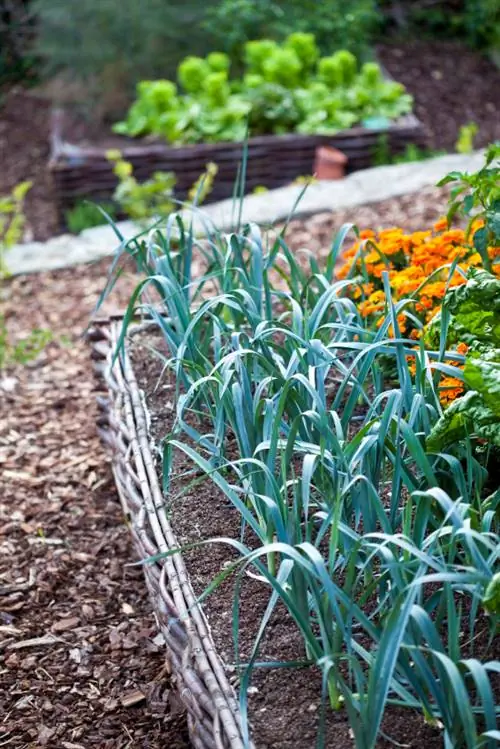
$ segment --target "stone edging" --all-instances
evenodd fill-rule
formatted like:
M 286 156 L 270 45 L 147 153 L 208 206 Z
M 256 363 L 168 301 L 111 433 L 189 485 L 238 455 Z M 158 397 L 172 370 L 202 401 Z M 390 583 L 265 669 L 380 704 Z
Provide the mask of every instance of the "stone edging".
M 416 192 L 435 183 L 451 170 L 476 171 L 483 163 L 483 150 L 469 155 L 451 154 L 419 162 L 377 167 L 356 172 L 339 181 L 331 182 L 319 182 L 308 187 L 295 211 L 294 215 L 300 216 L 343 209 L 376 202 Z M 114 253 L 119 243 L 116 235 L 111 227 L 103 226 L 86 230 L 77 236 L 66 234 L 54 238 L 45 243 L 33 242 L 17 245 L 10 250 L 6 259 L 11 274 L 19 274 L 43 271 L 72 266 L 97 260 Z M 264 193 L 245 196 L 241 216 L 243 223 L 254 222 L 264 226 L 285 220 L 289 216 L 303 189 L 299 186 L 291 185 Z M 204 222 L 214 225 L 221 231 L 229 231 L 233 228 L 234 202 L 230 199 L 202 207 L 203 219 L 195 216 L 195 230 L 202 234 Z M 118 222 L 117 227 L 126 240 L 138 234 L 139 228 L 130 221 Z

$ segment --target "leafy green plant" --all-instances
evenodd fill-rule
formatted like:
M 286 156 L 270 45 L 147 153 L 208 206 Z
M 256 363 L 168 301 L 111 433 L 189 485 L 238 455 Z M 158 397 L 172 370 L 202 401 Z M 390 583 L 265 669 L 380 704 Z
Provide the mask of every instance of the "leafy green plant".
M 80 201 L 72 208 L 65 213 L 65 222 L 70 232 L 74 234 L 78 234 L 86 229 L 102 225 L 106 223 L 106 219 L 96 203 L 86 201 Z M 116 210 L 112 203 L 106 203 L 101 206 L 112 219 L 116 216 Z
M 8 196 L 0 197 L 0 280 L 6 278 L 10 275 L 5 257 L 9 249 L 21 239 L 25 222 L 25 218 L 23 210 L 25 196 L 32 186 L 30 180 L 18 184 Z M 0 313 L 0 371 L 7 367 L 18 363 L 23 364 L 35 359 L 52 338 L 51 332 L 44 329 L 35 329 L 28 336 L 13 343 L 10 339 L 4 316 Z
M 113 196 L 114 201 L 131 219 L 141 222 L 157 216 L 167 215 L 173 211 L 175 206 L 174 190 L 176 182 L 175 173 L 157 171 L 147 180 L 139 182 L 133 174 L 133 165 L 123 159 L 121 152 L 117 150 L 109 150 L 106 157 L 113 165 L 113 170 L 119 181 Z M 189 200 L 198 205 L 204 201 L 213 188 L 213 182 L 218 169 L 214 163 L 208 163 L 205 171 L 193 185 L 189 192 Z
M 178 67 L 178 80 L 185 93 L 180 93 L 173 81 L 142 81 L 137 88 L 137 98 L 124 121 L 113 126 L 116 132 L 134 137 L 149 134 L 159 135 L 174 143 L 194 143 L 202 141 L 244 140 L 248 117 L 251 134 L 281 133 L 290 132 L 332 134 L 359 122 L 368 124 L 374 119 L 386 123 L 411 110 L 412 100 L 401 84 L 383 79 L 379 65 L 368 62 L 359 67 L 357 59 L 348 50 L 341 50 L 331 56 L 320 58 L 314 35 L 296 32 L 290 35 L 281 45 L 270 39 L 247 42 L 244 51 L 245 69 L 242 77 L 231 79 L 229 75 L 229 58 L 222 53 L 212 53 L 206 59 L 189 56 Z
M 21 80 L 26 84 L 36 78 L 35 69 L 36 60 L 31 48 L 35 32 L 35 17 L 30 8 L 30 0 L 19 0 L 15 3 L 5 2 L 0 3 L 0 84 L 12 83 Z
M 83 0 L 73 5 L 70 13 L 65 0 L 32 0 L 32 9 L 37 21 L 37 35 L 35 47 L 47 76 L 62 75 L 65 80 L 78 82 L 87 88 L 87 100 L 94 104 L 93 117 L 97 109 L 107 115 L 118 116 L 128 104 L 138 81 L 174 74 L 177 64 L 188 54 L 206 54 L 215 45 L 201 24 L 207 9 L 217 1 L 188 0 L 184 2 L 157 0 L 149 0 L 143 7 L 134 0 Z
M 439 182 L 438 186 L 450 184 L 454 185 L 451 194 L 451 201 L 448 213 L 448 224 L 457 214 L 469 219 L 469 230 L 472 234 L 472 241 L 481 258 L 484 268 L 491 271 L 491 261 L 488 251 L 488 247 L 496 247 L 500 245 L 500 143 L 496 143 L 489 146 L 486 152 L 485 165 L 475 173 L 452 172 Z
M 374 166 L 378 166 L 405 163 L 409 163 L 417 161 L 421 161 L 443 155 L 447 152 L 432 149 L 422 148 L 414 144 L 407 144 L 403 153 L 393 155 L 390 148 L 389 139 L 386 133 L 382 133 L 377 140 L 377 144 L 373 150 L 372 162 Z
M 500 448 L 500 280 L 486 271 L 471 269 L 468 274 L 469 280 L 465 285 L 448 291 L 443 303 L 442 321 L 444 315 L 451 315 L 450 335 L 448 339 L 465 341 L 468 347 L 463 375 L 468 391 L 449 406 L 435 425 L 427 440 L 428 449 L 436 452 L 469 436 Z
M 500 8 L 496 0 L 465 0 L 465 6 L 463 14 L 463 26 L 471 43 L 478 48 L 485 48 L 491 50 L 500 50 Z
M 399 32 L 412 37 L 424 34 L 433 38 L 454 38 L 482 50 L 498 50 L 500 46 L 500 10 L 497 0 L 443 0 L 439 3 L 431 2 L 416 3 L 412 0 L 378 0 L 378 5 L 384 19 L 386 28 L 396 26 Z
M 16 242 L 20 241 L 25 223 L 25 217 L 23 211 L 25 197 L 33 184 L 29 181 L 25 181 L 18 184 L 8 196 L 0 196 L 0 278 L 7 277 L 9 273 L 5 258 L 8 251 Z

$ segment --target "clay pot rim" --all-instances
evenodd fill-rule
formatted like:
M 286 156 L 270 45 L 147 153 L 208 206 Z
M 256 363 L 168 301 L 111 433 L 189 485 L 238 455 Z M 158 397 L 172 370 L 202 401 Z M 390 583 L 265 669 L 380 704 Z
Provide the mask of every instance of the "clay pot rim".
M 343 165 L 347 164 L 348 158 L 345 153 L 335 147 L 326 145 L 322 145 L 317 147 L 316 152 L 316 157 L 319 159 L 323 159 L 330 162 L 335 161 L 335 163 L 343 164 Z

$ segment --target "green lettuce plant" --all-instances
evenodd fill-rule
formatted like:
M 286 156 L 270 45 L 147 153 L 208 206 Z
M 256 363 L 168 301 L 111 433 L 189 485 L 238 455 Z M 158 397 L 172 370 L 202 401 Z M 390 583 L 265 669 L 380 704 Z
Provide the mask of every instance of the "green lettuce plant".
M 278 134 L 290 132 L 329 134 L 375 118 L 390 121 L 411 110 L 412 100 L 401 84 L 384 80 L 379 66 L 372 62 L 360 66 L 356 57 L 347 50 L 340 50 L 329 56 L 321 58 L 314 34 L 296 31 L 281 44 L 269 39 L 246 42 L 244 49 L 244 69 L 240 77 L 230 77 L 230 58 L 222 52 L 213 52 L 205 58 L 189 56 L 179 64 L 177 76 L 180 90 L 172 80 L 142 81 L 137 88 L 137 98 L 131 107 L 125 120 L 114 125 L 115 132 L 134 137 L 151 134 L 161 137 L 174 144 L 244 140 L 248 118 L 251 134 Z

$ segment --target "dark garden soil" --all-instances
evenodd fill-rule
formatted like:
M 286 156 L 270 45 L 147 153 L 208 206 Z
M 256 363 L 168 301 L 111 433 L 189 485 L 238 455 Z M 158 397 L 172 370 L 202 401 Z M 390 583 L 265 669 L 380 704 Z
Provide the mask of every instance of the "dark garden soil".
M 378 52 L 383 63 L 394 78 L 403 82 L 414 96 L 416 114 L 425 125 L 429 134 L 429 145 L 434 149 L 453 150 L 460 126 L 473 121 L 481 127 L 475 143 L 478 147 L 500 138 L 500 70 L 489 60 L 457 43 L 406 42 L 380 45 Z M 24 91 L 17 89 L 5 95 L 0 104 L 0 195 L 4 194 L 20 181 L 31 178 L 35 183 L 27 199 L 28 230 L 26 238 L 46 239 L 63 230 L 54 202 L 50 176 L 47 170 L 49 154 L 50 106 L 47 98 L 39 95 L 36 90 Z M 74 120 L 72 136 L 76 138 L 106 132 L 100 127 L 91 127 L 81 117 Z
M 483 147 L 496 140 L 500 140 L 500 69 L 487 58 L 457 42 L 404 40 L 404 43 L 386 44 L 378 46 L 378 53 L 381 61 L 394 79 L 404 84 L 415 99 L 414 111 L 418 119 L 425 125 L 429 140 L 429 147 L 438 150 L 454 151 L 460 126 L 474 122 L 480 127 L 475 142 L 475 147 Z
M 166 749 L 189 749 L 183 713 L 165 670 L 165 652 L 157 631 L 140 569 L 126 564 L 135 560 L 127 528 L 122 518 L 107 456 L 96 436 L 94 384 L 89 363 L 89 351 L 81 336 L 102 286 L 107 263 L 94 266 L 15 279 L 1 287 L 2 307 L 11 335 L 22 336 L 35 326 L 52 329 L 55 339 L 35 363 L 0 374 L 0 704 L 0 745 L 15 749 Z M 117 296 L 114 303 L 122 306 L 132 283 L 124 279 L 121 298 Z
M 253 740 L 259 749 L 314 749 L 322 720 L 321 677 L 318 669 L 310 667 L 256 668 L 251 678 L 249 693 L 249 714 Z M 217 537 L 239 539 L 240 527 L 239 516 L 230 503 L 210 481 L 192 482 L 192 464 L 178 453 L 172 486 L 168 498 L 171 522 L 180 545 Z M 150 347 L 163 348 L 160 338 L 148 336 L 141 347 L 139 336 L 133 338 L 132 359 L 139 386 L 144 390 L 151 415 L 153 438 L 158 440 L 171 430 L 173 413 L 166 405 L 169 395 L 168 384 L 159 380 L 162 368 L 160 360 L 152 357 Z M 378 749 L 403 746 L 407 749 L 442 749 L 442 738 L 416 712 L 388 708 L 382 729 L 387 738 L 379 739 Z M 258 662 L 297 662 L 305 659 L 301 635 L 281 604 L 271 618 L 259 652 Z M 231 577 L 213 593 L 204 605 L 216 647 L 224 663 L 233 671 L 236 660 L 233 647 L 232 616 L 235 578 Z M 240 661 L 245 663 L 250 658 L 254 640 L 269 598 L 269 588 L 255 579 L 245 578 L 241 586 L 239 640 Z M 219 544 L 184 553 L 195 594 L 200 595 L 227 563 L 236 558 L 228 545 Z M 326 749 L 349 749 L 354 743 L 345 711 L 327 710 L 324 722 Z
M 27 196 L 26 203 L 27 229 L 25 239 L 45 240 L 59 233 L 61 229 L 52 191 L 51 176 L 47 168 L 50 152 L 50 103 L 47 99 L 35 96 L 33 92 L 19 89 L 12 91 L 0 101 L 0 196 L 6 195 L 17 183 L 27 180 L 33 180 L 33 186 Z

